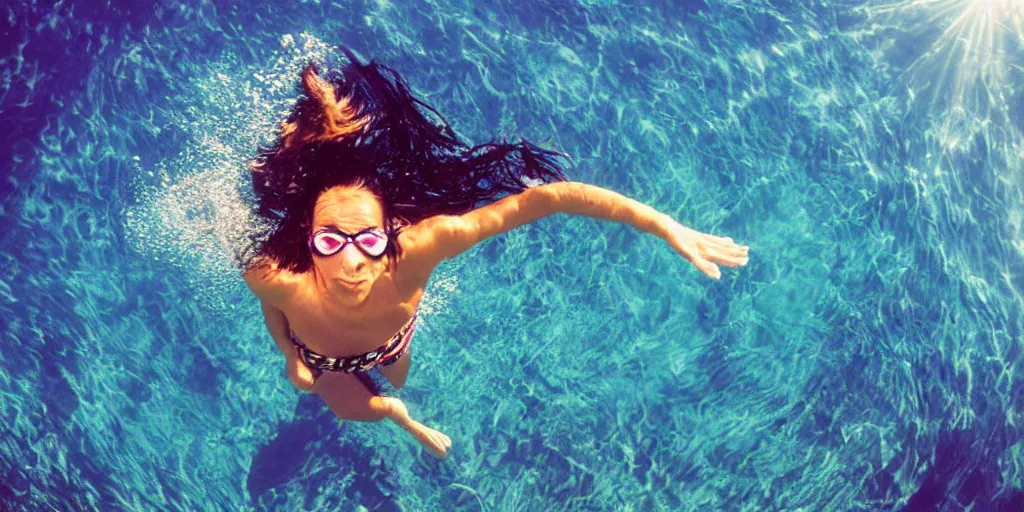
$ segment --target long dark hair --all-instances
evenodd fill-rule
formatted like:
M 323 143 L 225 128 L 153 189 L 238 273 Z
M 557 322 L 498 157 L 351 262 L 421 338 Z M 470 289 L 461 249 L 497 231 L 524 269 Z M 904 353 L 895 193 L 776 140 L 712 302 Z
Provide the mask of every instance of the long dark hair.
M 243 271 L 259 266 L 270 258 L 279 268 L 302 274 L 312 267 L 312 257 L 306 241 L 310 233 L 315 202 L 322 192 L 338 185 L 362 185 L 381 200 L 389 238 L 388 265 L 393 268 L 402 253 L 396 235 L 402 227 L 436 215 L 459 215 L 507 193 L 519 193 L 533 184 L 567 180 L 558 160 L 569 155 L 537 146 L 525 140 L 515 143 L 491 141 L 471 148 L 458 138 L 446 120 L 433 108 L 412 96 L 404 79 L 395 70 L 371 60 L 369 64 L 363 64 L 346 48 L 341 49 L 348 60 L 339 71 L 329 71 L 324 77 L 319 67 L 310 63 L 301 74 L 300 97 L 281 129 L 274 145 L 262 148 L 250 166 L 261 226 L 249 235 L 250 244 L 238 256 Z

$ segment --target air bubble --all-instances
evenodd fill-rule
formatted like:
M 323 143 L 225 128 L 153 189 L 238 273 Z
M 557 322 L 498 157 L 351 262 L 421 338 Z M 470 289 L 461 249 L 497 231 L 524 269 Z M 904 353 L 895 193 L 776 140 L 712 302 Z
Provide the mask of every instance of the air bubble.
M 271 144 L 281 123 L 293 107 L 300 73 L 309 61 L 321 63 L 337 50 L 308 34 L 301 34 L 301 48 L 295 48 L 295 38 L 289 35 L 281 37 L 282 51 L 262 65 L 245 66 L 228 57 L 211 63 L 207 69 L 196 74 L 186 87 L 190 92 L 179 96 L 189 103 L 174 110 L 177 126 L 187 131 L 190 139 L 177 155 L 147 168 L 135 165 L 134 185 L 138 202 L 126 210 L 123 220 L 128 239 L 136 251 L 142 255 L 178 268 L 192 286 L 200 301 L 210 309 L 224 309 L 224 298 L 236 294 L 241 283 L 235 258 L 250 244 L 249 234 L 267 228 L 255 214 L 253 204 L 241 192 L 252 190 L 249 164 L 255 156 L 253 149 Z M 131 161 L 142 162 L 137 154 Z

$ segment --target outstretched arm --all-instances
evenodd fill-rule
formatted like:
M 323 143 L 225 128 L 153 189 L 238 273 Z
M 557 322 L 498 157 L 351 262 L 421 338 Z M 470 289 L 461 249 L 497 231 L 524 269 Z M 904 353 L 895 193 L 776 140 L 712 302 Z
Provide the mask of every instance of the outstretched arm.
M 739 246 L 729 237 L 719 237 L 699 232 L 684 226 L 670 217 L 648 206 L 610 190 L 582 183 L 568 182 L 559 182 L 537 187 L 550 196 L 548 200 L 555 212 L 583 215 L 628 224 L 641 231 L 653 234 L 665 240 L 681 255 L 710 277 L 720 280 L 721 274 L 717 264 L 735 267 L 746 265 L 749 246 Z
M 410 267 L 406 270 L 425 282 L 434 268 L 444 259 L 452 258 L 488 238 L 554 213 L 564 213 L 587 216 L 627 224 L 641 231 L 656 235 L 665 240 L 679 253 L 712 278 L 721 278 L 717 264 L 732 266 L 746 265 L 748 247 L 735 244 L 731 239 L 704 234 L 685 227 L 651 207 L 612 191 L 588 184 L 573 182 L 557 182 L 531 188 L 459 216 L 438 216 L 426 219 L 409 230 L 402 246 L 409 248 L 404 264 Z

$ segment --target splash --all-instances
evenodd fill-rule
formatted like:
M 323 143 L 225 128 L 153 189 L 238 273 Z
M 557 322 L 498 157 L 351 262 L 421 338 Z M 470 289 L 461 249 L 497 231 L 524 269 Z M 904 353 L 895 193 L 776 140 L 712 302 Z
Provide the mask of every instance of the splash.
M 230 51 L 196 74 L 187 84 L 184 94 L 177 96 L 165 108 L 171 125 L 186 128 L 186 142 L 173 158 L 161 160 L 148 169 L 140 163 L 150 159 L 136 155 L 133 185 L 138 201 L 126 210 L 124 225 L 133 246 L 138 254 L 179 268 L 196 293 L 196 299 L 215 310 L 231 308 L 231 294 L 239 288 L 237 257 L 249 242 L 248 234 L 264 227 L 255 214 L 248 170 L 249 160 L 255 156 L 255 148 L 272 143 L 280 123 L 294 105 L 299 74 L 308 63 L 324 64 L 341 55 L 333 47 L 308 34 L 301 34 L 298 41 L 291 35 L 281 36 L 279 49 L 268 62 L 260 64 L 244 63 Z

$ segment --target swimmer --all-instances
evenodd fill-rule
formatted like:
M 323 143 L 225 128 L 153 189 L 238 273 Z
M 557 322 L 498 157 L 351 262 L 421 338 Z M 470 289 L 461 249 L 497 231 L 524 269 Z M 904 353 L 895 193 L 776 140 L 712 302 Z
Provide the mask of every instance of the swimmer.
M 260 301 L 268 330 L 285 359 L 287 377 L 297 389 L 318 394 L 340 419 L 358 421 L 391 420 L 408 432 L 435 457 L 444 458 L 452 444 L 450 437 L 413 419 L 401 399 L 381 393 L 368 374 L 378 370 L 395 389 L 404 387 L 410 367 L 409 350 L 416 326 L 418 306 L 432 272 L 443 260 L 453 258 L 486 239 L 555 213 L 565 213 L 624 223 L 661 238 L 706 275 L 719 280 L 719 265 L 738 267 L 746 264 L 748 249 L 729 238 L 700 233 L 643 204 L 606 189 L 567 180 L 558 161 L 565 154 L 528 143 L 493 142 L 469 148 L 436 111 L 411 95 L 404 79 L 392 69 L 372 61 L 365 65 L 343 48 L 348 61 L 339 71 L 324 72 L 312 64 L 301 73 L 301 93 L 272 147 L 263 148 L 249 167 L 263 227 L 250 235 L 251 243 L 238 257 L 245 281 Z

